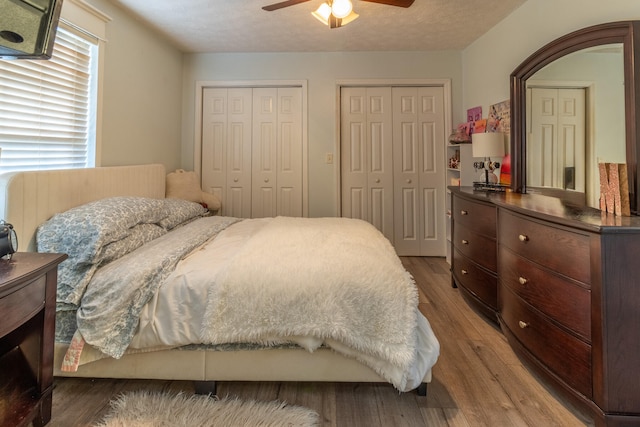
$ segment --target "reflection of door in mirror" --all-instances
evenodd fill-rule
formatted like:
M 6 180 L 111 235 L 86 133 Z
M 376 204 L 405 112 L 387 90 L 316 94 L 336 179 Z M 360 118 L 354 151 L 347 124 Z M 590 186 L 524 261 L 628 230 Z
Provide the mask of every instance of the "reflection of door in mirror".
M 585 89 L 581 88 L 543 87 L 532 87 L 527 90 L 527 98 L 530 102 L 530 114 L 527 153 L 528 164 L 527 173 L 527 182 L 529 186 L 557 188 L 582 193 L 586 193 L 585 184 L 586 180 L 585 163 L 586 142 Z
M 573 194 L 584 193 L 583 201 L 589 206 L 599 207 L 599 183 L 598 162 L 626 163 L 624 70 L 622 44 L 607 44 L 583 49 L 559 58 L 538 71 L 527 80 L 526 111 L 527 142 L 526 147 L 526 181 L 529 188 L 549 188 L 569 191 Z

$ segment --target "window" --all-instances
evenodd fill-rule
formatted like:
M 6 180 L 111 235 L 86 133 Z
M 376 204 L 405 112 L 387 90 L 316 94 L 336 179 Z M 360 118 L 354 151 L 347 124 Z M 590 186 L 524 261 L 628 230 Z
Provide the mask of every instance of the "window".
M 51 60 L 0 60 L 0 171 L 35 170 L 95 167 L 96 149 L 97 61 L 98 49 L 97 44 L 62 28 L 58 28 L 53 54 Z

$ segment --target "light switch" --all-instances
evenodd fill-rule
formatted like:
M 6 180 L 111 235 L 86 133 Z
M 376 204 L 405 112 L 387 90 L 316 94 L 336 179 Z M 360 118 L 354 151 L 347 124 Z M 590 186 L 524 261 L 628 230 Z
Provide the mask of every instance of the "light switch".
M 326 153 L 326 163 L 329 164 L 333 164 L 333 153 Z

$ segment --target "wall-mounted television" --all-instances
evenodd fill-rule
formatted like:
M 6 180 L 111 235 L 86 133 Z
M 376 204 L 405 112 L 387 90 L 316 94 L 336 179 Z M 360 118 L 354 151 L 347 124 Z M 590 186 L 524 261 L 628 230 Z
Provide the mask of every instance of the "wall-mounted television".
M 0 0 L 0 59 L 50 59 L 52 53 L 62 4 L 62 0 Z

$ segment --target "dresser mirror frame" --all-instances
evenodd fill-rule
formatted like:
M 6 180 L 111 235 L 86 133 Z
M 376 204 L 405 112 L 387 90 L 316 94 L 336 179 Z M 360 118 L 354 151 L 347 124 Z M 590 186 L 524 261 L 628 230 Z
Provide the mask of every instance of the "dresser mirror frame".
M 527 105 L 527 80 L 540 70 L 560 58 L 583 49 L 612 44 L 623 44 L 624 77 L 626 162 L 628 173 L 630 207 L 633 215 L 637 215 L 640 204 L 640 195 L 637 190 L 639 186 L 637 168 L 639 163 L 640 145 L 639 135 L 640 129 L 640 80 L 635 79 L 640 71 L 640 21 L 620 21 L 593 26 L 572 32 L 549 43 L 530 56 L 511 73 L 511 131 L 510 135 L 511 171 L 511 189 L 515 192 L 526 193 L 528 188 L 526 183 Z M 575 202 L 575 192 L 558 189 L 547 189 L 546 193 L 560 198 L 568 202 Z

